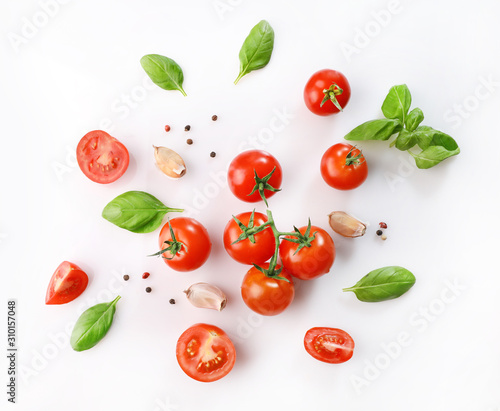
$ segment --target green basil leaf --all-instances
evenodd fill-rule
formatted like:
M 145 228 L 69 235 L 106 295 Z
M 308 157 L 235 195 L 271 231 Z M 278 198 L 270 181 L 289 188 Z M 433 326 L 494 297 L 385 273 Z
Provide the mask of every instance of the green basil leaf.
M 415 154 L 410 151 L 408 152 L 414 157 L 417 167 L 421 169 L 428 169 L 435 166 L 445 159 L 459 154 L 460 150 L 457 145 L 457 148 L 453 150 L 449 150 L 443 146 L 433 146 L 433 145 L 417 154 Z
M 76 351 L 82 351 L 87 350 L 93 347 L 104 338 L 112 324 L 116 308 L 116 304 L 121 297 L 117 296 L 114 300 L 108 303 L 102 303 L 91 307 L 81 314 L 74 327 L 70 340 L 72 348 Z
M 397 266 L 388 266 L 372 271 L 365 276 L 352 287 L 343 289 L 343 291 L 352 291 L 360 301 L 369 302 L 378 302 L 397 298 L 407 292 L 414 284 L 416 280 L 413 274 L 405 268 Z
M 411 95 L 409 89 L 404 83 L 403 85 L 393 86 L 390 90 L 382 105 L 382 111 L 385 117 L 389 119 L 398 119 L 404 123 L 407 114 L 411 105 Z
M 416 143 L 416 136 L 412 133 L 405 129 L 403 129 L 398 136 L 395 141 L 395 146 L 400 150 L 405 151 L 413 147 Z
M 166 90 L 179 90 L 185 97 L 186 94 L 182 87 L 184 78 L 182 68 L 173 60 L 164 56 L 156 54 L 150 54 L 142 57 L 140 63 L 147 74 L 156 85 Z
M 118 196 L 107 204 L 102 213 L 103 218 L 124 229 L 137 233 L 148 233 L 154 231 L 161 225 L 164 215 L 168 212 L 181 212 L 184 210 L 166 207 L 162 202 L 150 194 L 142 191 L 128 191 Z
M 362 140 L 387 140 L 394 134 L 400 132 L 403 126 L 401 122 L 397 119 L 380 119 L 366 122 L 355 128 L 344 137 L 347 140 L 361 141 Z
M 240 66 L 240 71 L 238 76 L 234 83 L 235 85 L 245 75 L 252 71 L 260 69 L 266 66 L 270 61 L 274 45 L 274 31 L 271 26 L 267 21 L 263 20 L 253 27 L 243 44 L 239 54 Z
M 432 128 L 433 127 L 425 126 L 420 126 L 416 128 L 416 130 L 412 133 L 415 135 L 418 146 L 423 150 L 424 150 L 430 146 L 434 136 L 437 132 L 438 131 Z
M 423 120 L 424 119 L 424 115 L 421 109 L 419 108 L 414 108 L 408 115 L 405 121 L 405 125 L 407 130 L 411 132 L 415 130 Z
M 435 132 L 431 141 L 430 145 L 433 146 L 441 146 L 445 148 L 446 150 L 450 151 L 454 151 L 458 149 L 459 149 L 458 145 L 454 139 L 450 136 L 440 131 L 435 130 Z

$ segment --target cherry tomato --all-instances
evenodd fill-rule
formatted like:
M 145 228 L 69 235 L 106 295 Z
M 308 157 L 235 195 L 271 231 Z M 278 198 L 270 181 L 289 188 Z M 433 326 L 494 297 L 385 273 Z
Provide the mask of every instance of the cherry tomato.
M 241 293 L 245 304 L 251 309 L 259 314 L 269 316 L 276 315 L 284 311 L 292 302 L 295 294 L 293 281 L 291 276 L 283 269 L 279 276 L 286 278 L 288 281 L 268 277 L 256 268 L 252 267 L 246 274 L 242 282 Z M 260 266 L 267 270 L 269 263 Z M 279 264 L 275 268 L 280 269 Z
M 275 189 L 280 189 L 282 181 L 282 169 L 277 159 L 267 152 L 259 150 L 251 150 L 243 152 L 234 158 L 229 166 L 228 175 L 228 184 L 230 189 L 236 197 L 245 202 L 257 202 L 262 199 L 258 190 L 250 194 L 256 185 L 255 176 L 255 171 L 261 180 L 275 170 L 267 182 L 267 183 Z M 275 192 L 264 188 L 263 193 L 267 199 L 273 196 Z
M 234 219 L 231 219 L 225 227 L 223 236 L 224 246 L 228 254 L 235 260 L 243 264 L 251 265 L 252 264 L 261 264 L 268 260 L 273 256 L 275 249 L 275 239 L 271 228 L 269 227 L 253 236 L 255 241 L 253 244 L 249 239 L 245 239 L 237 243 L 233 244 L 243 232 Z M 258 212 L 254 212 L 253 227 L 259 227 L 268 221 L 266 216 Z M 237 215 L 236 218 L 243 224 L 248 227 L 252 212 L 246 212 Z
M 330 147 L 324 154 L 321 161 L 321 174 L 326 183 L 332 187 L 341 190 L 348 190 L 353 189 L 359 186 L 366 180 L 368 173 L 368 169 L 366 161 L 360 150 L 349 144 L 339 143 Z
M 230 339 L 224 331 L 216 326 L 200 323 L 192 326 L 182 333 L 178 340 L 176 348 L 176 354 L 177 360 L 182 370 L 190 377 L 198 381 L 205 382 L 210 382 L 218 380 L 225 376 L 230 372 L 234 365 L 236 357 L 235 347 Z
M 315 114 L 322 116 L 332 115 L 341 111 L 334 103 L 332 99 L 337 101 L 339 107 L 345 108 L 350 99 L 351 93 L 351 89 L 347 78 L 341 73 L 337 71 L 328 69 L 323 69 L 313 74 L 306 84 L 304 91 L 304 97 L 305 103 L 309 110 Z M 325 94 L 328 97 L 322 105 L 322 103 L 325 98 Z M 324 90 L 328 90 L 327 94 Z
M 88 275 L 76 265 L 68 261 L 64 261 L 58 266 L 49 283 L 46 295 L 45 303 L 49 305 L 58 304 L 65 304 L 75 299 L 80 295 L 81 295 L 88 285 Z
M 127 169 L 129 164 L 129 155 L 128 151 L 124 145 L 116 139 L 105 132 L 100 130 L 96 130 L 88 133 L 81 139 L 77 147 L 76 155 L 78 164 L 83 173 L 92 181 L 103 184 L 107 184 L 115 181 L 123 175 Z
M 336 364 L 346 362 L 352 357 L 355 344 L 351 336 L 341 329 L 321 327 L 315 327 L 307 331 L 304 338 L 304 345 L 307 352 L 316 359 L 323 362 Z
M 192 271 L 202 266 L 206 261 L 210 255 L 212 244 L 208 233 L 205 227 L 201 223 L 191 218 L 180 217 L 169 220 L 162 228 L 159 237 L 159 246 L 161 250 L 165 249 L 169 246 L 165 241 L 173 241 L 170 230 L 171 226 L 176 240 L 181 243 L 180 248 L 174 255 L 167 251 L 162 254 L 165 262 L 169 267 L 177 271 Z
M 329 272 L 335 258 L 335 248 L 333 240 L 327 232 L 321 228 L 315 226 L 311 226 L 310 235 L 316 233 L 310 247 L 303 247 L 296 254 L 299 244 L 285 240 L 285 238 L 294 238 L 286 235 L 281 243 L 279 249 L 280 258 L 285 269 L 293 276 L 303 280 L 309 280 L 323 275 Z M 299 230 L 303 235 L 309 227 L 301 227 Z

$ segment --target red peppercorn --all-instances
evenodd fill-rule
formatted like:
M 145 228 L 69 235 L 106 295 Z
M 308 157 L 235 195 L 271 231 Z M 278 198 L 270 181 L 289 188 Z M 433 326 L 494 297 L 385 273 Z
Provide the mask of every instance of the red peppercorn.
M 144 272 L 146 273 L 143 273 L 142 277 L 143 279 L 147 279 L 150 275 L 150 273 L 148 272 Z
M 170 127 L 169 125 L 165 125 L 165 131 L 168 132 L 169 132 L 171 128 Z
M 387 224 L 384 222 L 380 222 L 379 225 L 379 227 L 383 229 L 387 229 Z

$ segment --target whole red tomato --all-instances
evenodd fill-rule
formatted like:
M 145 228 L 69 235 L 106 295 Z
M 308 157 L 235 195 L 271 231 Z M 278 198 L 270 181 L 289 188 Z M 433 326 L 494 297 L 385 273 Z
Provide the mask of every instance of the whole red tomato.
M 241 200 L 247 202 L 259 202 L 262 198 L 261 193 L 268 199 L 276 193 L 280 189 L 282 181 L 282 169 L 277 159 L 267 152 L 259 150 L 251 150 L 243 152 L 234 158 L 231 163 L 228 170 L 228 184 L 230 189 L 235 196 Z M 257 189 L 252 193 L 256 185 L 256 180 L 255 173 L 260 180 L 265 180 L 262 184 L 262 190 Z M 273 175 L 269 176 L 270 172 Z
M 348 333 L 340 329 L 324 327 L 317 327 L 309 329 L 304 338 L 304 345 L 307 352 L 316 359 L 323 362 L 336 364 L 346 362 L 352 357 L 354 348 L 354 341 Z
M 162 255 L 166 264 L 171 268 L 177 271 L 192 271 L 202 266 L 206 261 L 210 254 L 212 244 L 206 229 L 202 224 L 191 218 L 179 217 L 170 220 L 163 226 L 159 236 L 159 246 L 161 251 L 172 245 L 172 251 L 165 251 Z M 172 237 L 172 230 L 174 234 Z
M 270 278 L 253 266 L 244 277 L 241 288 L 241 293 L 244 301 L 247 306 L 254 311 L 262 315 L 269 316 L 277 315 L 285 310 L 292 302 L 295 294 L 293 281 L 291 275 L 284 270 L 281 271 L 280 276 L 285 278 L 289 281 L 282 279 Z M 260 266 L 265 269 L 270 268 L 267 263 Z M 277 264 L 276 269 L 281 268 Z
M 349 101 L 351 94 L 351 89 L 347 78 L 341 73 L 337 71 L 329 69 L 323 69 L 313 74 L 306 84 L 304 91 L 304 101 L 309 110 L 315 114 L 322 116 L 328 116 L 342 111 L 346 106 Z
M 275 239 L 271 228 L 269 227 L 258 233 L 253 236 L 254 243 L 248 238 L 238 242 L 234 243 L 243 232 L 233 217 L 227 224 L 224 230 L 223 240 L 226 251 L 233 259 L 243 264 L 251 265 L 252 264 L 261 264 L 267 261 L 273 256 L 275 249 Z M 252 227 L 258 227 L 264 224 L 268 221 L 265 215 L 258 212 L 254 212 Z M 236 218 L 243 224 L 248 227 L 252 216 L 252 212 L 247 212 L 236 215 Z
M 289 236 L 285 236 L 279 247 L 279 254 L 284 268 L 292 275 L 297 278 L 304 280 L 309 280 L 323 275 L 329 272 L 335 258 L 335 248 L 333 240 L 327 232 L 320 227 L 310 226 L 310 233 L 312 236 L 315 232 L 315 238 L 311 242 L 310 247 L 304 246 L 297 252 L 299 244 L 285 240 L 288 238 L 294 238 Z M 308 229 L 308 227 L 302 227 L 298 230 L 304 235 Z
M 326 183 L 332 187 L 341 190 L 348 190 L 353 189 L 359 186 L 366 180 L 368 173 L 368 169 L 366 161 L 360 150 L 349 144 L 339 143 L 330 147 L 324 154 L 321 161 L 321 174 Z

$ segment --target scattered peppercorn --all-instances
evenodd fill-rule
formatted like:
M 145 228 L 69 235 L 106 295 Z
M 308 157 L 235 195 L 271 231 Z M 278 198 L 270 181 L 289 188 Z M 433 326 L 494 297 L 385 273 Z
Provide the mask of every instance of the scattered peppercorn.
M 193 140 L 191 139 L 187 139 L 186 142 L 188 145 L 192 145 L 193 144 Z
M 171 304 L 175 304 L 176 303 L 175 299 L 170 299 L 169 302 Z
M 151 287 L 148 287 L 144 290 L 148 293 L 150 293 L 152 291 Z
M 218 117 L 217 115 L 213 115 L 212 117 L 212 121 L 217 121 Z
M 185 131 L 188 131 L 192 128 L 191 127 L 190 125 L 186 125 L 185 127 Z
M 165 125 L 165 131 L 168 132 L 170 131 L 171 127 L 169 125 Z
M 380 222 L 379 224 L 380 228 L 385 229 L 387 229 L 387 224 L 384 222 Z
M 385 234 L 381 236 L 381 239 L 385 241 L 387 238 L 387 237 Z
M 383 231 L 381 230 L 377 230 L 376 232 L 377 236 L 381 236 L 383 233 Z
M 150 273 L 148 272 L 144 272 L 146 273 L 143 273 L 142 277 L 143 279 L 147 279 L 150 275 Z
M 216 156 L 216 153 L 215 152 L 211 152 L 210 154 L 210 158 L 211 156 L 212 158 Z
M 130 277 L 128 276 L 130 275 L 124 275 L 123 278 L 125 281 L 128 281 Z

